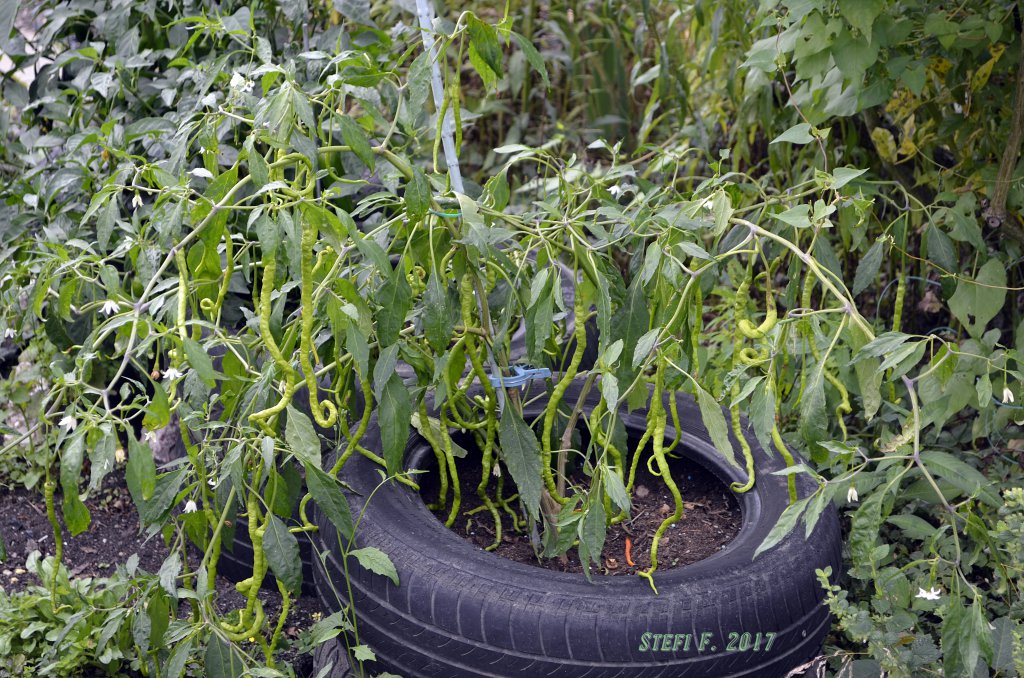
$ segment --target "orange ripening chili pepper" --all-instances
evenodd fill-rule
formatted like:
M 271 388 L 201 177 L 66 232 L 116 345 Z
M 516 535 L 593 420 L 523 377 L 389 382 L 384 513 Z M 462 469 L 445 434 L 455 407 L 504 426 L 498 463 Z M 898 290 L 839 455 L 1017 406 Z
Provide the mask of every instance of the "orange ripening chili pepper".
M 628 537 L 625 540 L 625 559 L 627 564 L 631 567 L 635 565 L 631 557 L 632 540 Z

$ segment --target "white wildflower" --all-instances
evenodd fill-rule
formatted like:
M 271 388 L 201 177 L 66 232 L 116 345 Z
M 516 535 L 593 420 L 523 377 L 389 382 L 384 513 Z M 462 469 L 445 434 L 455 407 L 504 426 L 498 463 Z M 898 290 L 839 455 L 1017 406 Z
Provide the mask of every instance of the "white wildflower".
M 941 594 L 941 590 L 934 587 L 927 591 L 921 587 L 916 597 L 917 598 L 934 601 L 939 600 Z
M 169 367 L 163 374 L 164 379 L 168 381 L 172 381 L 177 379 L 183 376 L 182 372 L 173 367 Z
M 119 305 L 116 301 L 108 299 L 105 302 L 102 307 L 102 311 L 104 315 L 108 316 L 119 311 Z
M 124 463 L 126 459 L 126 455 L 124 449 L 119 447 L 115 449 L 115 461 L 118 463 Z
M 239 72 L 235 72 L 231 77 L 229 85 L 231 90 L 244 93 L 250 93 L 254 86 L 254 82 L 248 79 Z
M 156 431 L 146 431 L 144 435 L 144 441 L 148 443 L 154 443 L 158 440 L 158 436 Z
M 132 200 L 132 206 L 137 209 L 143 205 L 143 201 L 140 194 L 136 192 Z
M 78 423 L 73 417 L 69 415 L 65 415 L 59 422 L 59 426 L 65 429 L 66 432 L 70 432 L 76 429 Z
M 1004 386 L 1002 394 L 1002 403 L 1007 404 L 1012 404 L 1014 401 L 1014 395 L 1008 386 Z
M 189 171 L 189 173 L 193 176 L 199 177 L 207 179 L 212 179 L 213 175 L 210 171 L 202 167 L 198 167 Z
M 13 338 L 17 336 L 17 335 L 16 331 L 12 328 L 6 328 L 4 331 L 4 337 L 7 338 Z
M 859 498 L 858 493 L 855 487 L 851 486 L 848 490 L 847 495 L 847 502 L 852 504 L 858 502 Z
M 184 509 L 184 513 L 192 513 L 197 511 L 197 506 L 194 500 L 188 500 L 185 505 Z

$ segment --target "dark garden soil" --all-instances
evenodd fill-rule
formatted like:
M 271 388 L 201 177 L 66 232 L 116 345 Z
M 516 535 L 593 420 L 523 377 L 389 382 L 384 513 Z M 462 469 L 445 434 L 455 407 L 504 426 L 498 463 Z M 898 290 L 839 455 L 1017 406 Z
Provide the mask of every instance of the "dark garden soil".
M 672 474 L 684 501 L 684 515 L 663 534 L 658 547 L 658 569 L 665 570 L 680 567 L 709 557 L 724 548 L 739 532 L 743 518 L 737 502 L 728 487 L 699 465 L 680 459 L 670 461 Z M 632 502 L 631 518 L 612 527 L 608 532 L 601 559 L 602 567 L 591 572 L 611 576 L 635 574 L 650 567 L 650 548 L 654 534 L 664 519 L 674 511 L 673 498 L 660 479 L 649 474 L 642 460 L 638 467 Z M 482 477 L 480 464 L 461 459 L 458 467 L 462 496 L 461 508 L 452 529 L 466 540 L 482 548 L 492 545 L 495 536 L 493 519 L 486 510 L 468 515 L 483 504 L 475 491 Z M 529 535 L 513 532 L 510 515 L 502 512 L 502 542 L 494 552 L 503 558 L 558 571 L 582 574 L 583 570 L 576 548 L 570 550 L 565 561 L 555 558 L 537 560 Z M 445 521 L 451 503 L 443 512 L 436 512 L 440 520 Z M 581 473 L 575 481 L 585 480 Z M 630 547 L 627 558 L 627 542 Z
M 139 569 L 156 573 L 169 551 L 159 535 L 147 540 L 145 533 L 140 533 L 138 514 L 123 481 L 123 472 L 117 471 L 109 475 L 100 491 L 93 494 L 86 503 L 93 517 L 89 530 L 72 538 L 65 529 L 63 562 L 73 577 L 101 577 L 110 575 L 134 553 L 139 554 Z M 0 587 L 10 593 L 41 582 L 24 570 L 25 560 L 32 551 L 39 550 L 43 556 L 52 555 L 54 547 L 52 529 L 47 519 L 44 500 L 41 493 L 0 486 L 0 531 L 8 552 L 7 559 L 0 564 Z M 303 596 L 293 601 L 284 633 L 291 640 L 297 638 L 300 630 L 307 629 L 322 615 L 322 609 L 315 596 Z M 224 614 L 244 607 L 245 597 L 234 589 L 234 582 L 218 577 L 218 609 Z M 292 663 L 299 676 L 312 675 L 312 655 L 286 651 L 278 656 Z M 275 618 L 279 612 L 281 599 L 274 591 L 262 590 L 260 595 L 268 618 Z M 194 559 L 196 551 L 190 550 L 189 557 Z M 180 612 L 187 615 L 187 604 Z

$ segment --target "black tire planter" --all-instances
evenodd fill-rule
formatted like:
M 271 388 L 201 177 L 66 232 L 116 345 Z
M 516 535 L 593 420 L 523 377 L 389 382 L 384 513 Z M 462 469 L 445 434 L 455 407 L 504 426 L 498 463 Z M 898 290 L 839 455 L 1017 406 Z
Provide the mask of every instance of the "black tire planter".
M 352 673 L 344 645 L 339 639 L 335 638 L 327 641 L 317 646 L 314 652 L 314 667 L 312 675 L 321 678 L 354 678 L 354 674 Z M 321 671 L 327 669 L 328 673 L 322 675 Z
M 599 578 L 588 584 L 583 577 L 512 562 L 477 548 L 446 528 L 426 507 L 418 493 L 391 481 L 366 500 L 381 479 L 376 464 L 354 456 L 343 471 L 353 515 L 366 510 L 355 538 L 356 546 L 374 546 L 389 554 L 397 569 L 400 585 L 348 563 L 360 642 L 373 648 L 379 660 L 367 667 L 369 676 L 385 670 L 410 678 L 492 678 L 551 676 L 562 678 L 780 678 L 818 652 L 831 621 L 814 569 L 831 566 L 834 574 L 841 570 L 838 514 L 829 506 L 808 541 L 800 527 L 754 561 L 753 554 L 789 502 L 785 477 L 770 475 L 785 466 L 780 454 L 767 455 L 750 436 L 759 476 L 753 490 L 737 497 L 744 517 L 739 535 L 720 552 L 698 563 L 654 574 L 659 596 L 640 578 Z M 745 479 L 742 472 L 724 463 L 710 442 L 696 405 L 687 395 L 677 397 L 685 454 L 727 483 Z M 334 591 L 346 595 L 338 533 L 318 510 L 315 512 L 325 565 L 315 569 L 319 597 L 328 613 L 342 607 Z M 406 468 L 427 468 L 433 456 L 424 440 L 413 435 L 406 450 Z M 631 439 L 646 426 L 644 412 L 621 413 Z M 369 449 L 380 452 L 379 431 L 375 417 L 363 441 Z M 801 497 L 812 492 L 813 482 L 798 476 Z M 576 402 L 578 383 L 565 394 L 565 402 Z M 536 404 L 527 410 L 528 421 L 540 411 Z M 586 407 L 597 405 L 595 388 Z M 665 633 L 672 641 L 664 649 Z

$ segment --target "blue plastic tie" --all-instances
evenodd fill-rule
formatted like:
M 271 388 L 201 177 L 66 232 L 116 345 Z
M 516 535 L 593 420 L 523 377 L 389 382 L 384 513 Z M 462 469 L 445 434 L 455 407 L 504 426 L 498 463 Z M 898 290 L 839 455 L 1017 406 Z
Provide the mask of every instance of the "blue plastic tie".
M 514 374 L 510 376 L 494 375 L 489 375 L 489 379 L 492 386 L 508 388 L 515 387 L 524 386 L 527 382 L 538 379 L 544 379 L 551 376 L 551 371 L 547 368 L 526 368 L 517 365 L 512 367 Z

